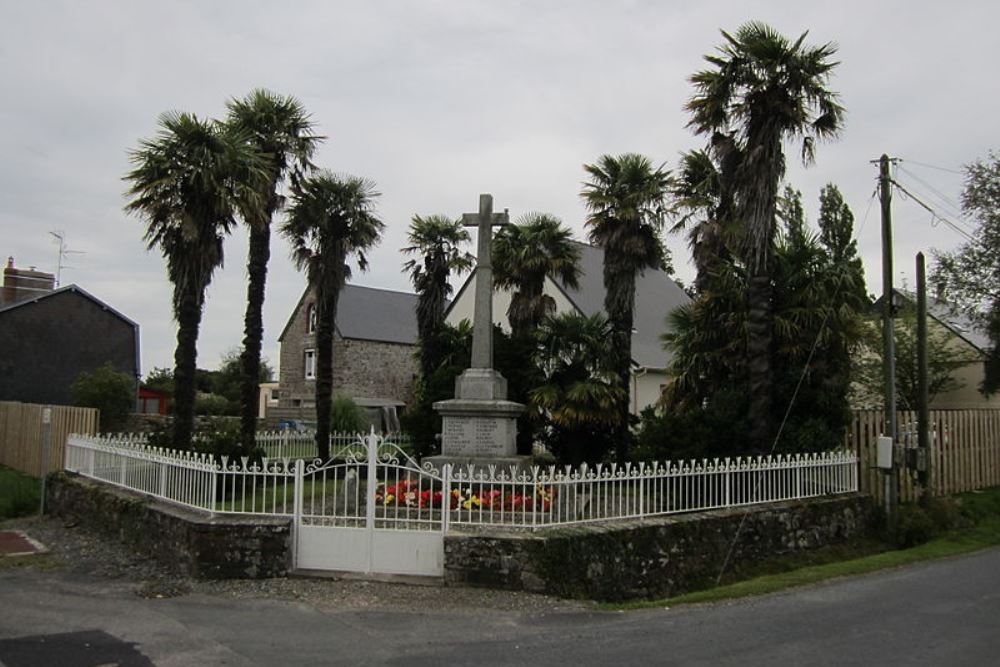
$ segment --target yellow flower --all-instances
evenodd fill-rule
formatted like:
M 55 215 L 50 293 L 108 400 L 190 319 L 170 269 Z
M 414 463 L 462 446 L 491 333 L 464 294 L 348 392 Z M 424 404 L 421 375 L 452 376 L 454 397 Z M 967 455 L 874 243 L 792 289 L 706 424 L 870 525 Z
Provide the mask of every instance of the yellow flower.
M 392 494 L 388 494 L 385 498 L 384 504 L 387 505 L 391 503 L 394 499 L 394 497 Z

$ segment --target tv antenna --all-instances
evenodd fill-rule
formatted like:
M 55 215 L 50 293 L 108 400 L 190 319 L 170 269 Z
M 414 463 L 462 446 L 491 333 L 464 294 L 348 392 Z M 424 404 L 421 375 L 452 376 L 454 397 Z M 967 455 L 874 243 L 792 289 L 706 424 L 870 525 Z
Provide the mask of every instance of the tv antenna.
M 59 247 L 58 254 L 57 268 L 55 280 L 55 287 L 61 286 L 61 273 L 63 269 L 74 269 L 75 267 L 66 265 L 64 262 L 70 255 L 80 255 L 85 254 L 85 251 L 72 250 L 68 248 L 66 241 L 66 234 L 64 230 L 49 231 L 49 233 L 55 240 Z

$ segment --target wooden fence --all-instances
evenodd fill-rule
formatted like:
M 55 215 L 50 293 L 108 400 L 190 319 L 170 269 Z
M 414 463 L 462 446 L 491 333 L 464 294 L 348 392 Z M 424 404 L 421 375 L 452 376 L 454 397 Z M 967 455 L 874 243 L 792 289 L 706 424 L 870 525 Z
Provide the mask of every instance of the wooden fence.
M 969 409 L 965 410 L 930 410 L 931 485 L 934 495 L 951 494 L 1000 485 L 1000 409 Z M 881 502 L 884 494 L 883 474 L 876 468 L 876 438 L 885 431 L 883 410 L 856 410 L 848 436 L 848 446 L 859 454 L 859 490 L 872 494 Z M 897 416 L 901 442 L 916 445 L 917 439 L 916 427 L 917 416 L 915 411 L 900 411 Z M 900 475 L 900 501 L 916 500 L 918 490 L 913 473 L 904 469 Z
M 50 448 L 48 465 L 43 466 L 43 426 L 42 419 L 44 405 L 0 401 L 0 464 L 37 477 L 41 476 L 44 470 L 50 471 L 63 468 L 65 442 L 70 433 L 93 434 L 97 431 L 99 410 L 95 409 L 64 406 L 52 406 Z

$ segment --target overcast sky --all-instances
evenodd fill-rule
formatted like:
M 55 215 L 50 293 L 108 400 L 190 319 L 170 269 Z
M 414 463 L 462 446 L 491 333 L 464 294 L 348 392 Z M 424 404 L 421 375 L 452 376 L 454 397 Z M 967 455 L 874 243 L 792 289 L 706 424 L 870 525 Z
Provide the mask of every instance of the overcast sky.
M 693 91 L 687 79 L 721 42 L 720 29 L 734 30 L 748 19 L 765 21 L 792 38 L 809 29 L 809 43 L 839 43 L 839 64 L 831 82 L 849 113 L 841 140 L 818 147 L 816 164 L 803 170 L 790 146 L 788 180 L 803 191 L 810 223 L 815 224 L 819 190 L 827 181 L 839 184 L 853 210 L 871 292 L 880 289 L 878 205 L 869 207 L 877 173 L 870 161 L 884 152 L 904 159 L 898 178 L 953 220 L 963 181 L 957 170 L 998 146 L 995 121 L 1000 115 L 998 81 L 1000 4 L 985 2 L 558 2 L 355 2 L 143 1 L 35 2 L 0 0 L 0 254 L 14 256 L 17 266 L 56 271 L 57 250 L 49 231 L 63 231 L 71 251 L 61 284 L 76 283 L 141 324 L 143 372 L 172 364 L 175 329 L 169 306 L 171 289 L 160 253 L 143 248 L 141 220 L 122 214 L 129 149 L 156 132 L 157 115 L 170 109 L 222 117 L 225 101 L 260 86 L 299 98 L 327 138 L 315 162 L 325 168 L 373 178 L 382 194 L 378 211 L 388 227 L 367 274 L 356 273 L 354 283 L 409 291 L 399 252 L 412 214 L 474 212 L 481 192 L 493 193 L 496 207 L 556 214 L 582 238 L 584 213 L 579 197 L 584 165 L 605 153 L 640 152 L 673 167 L 680 152 L 703 145 L 688 129 L 683 106 Z M 211 368 L 241 340 L 245 293 L 246 233 L 241 228 L 226 242 L 226 263 L 210 287 L 199 344 L 199 367 Z M 910 201 L 897 198 L 894 210 L 897 285 L 912 279 L 915 252 L 954 248 L 963 238 Z M 265 356 L 277 365 L 278 337 L 305 284 L 290 262 L 287 243 L 275 233 L 265 303 Z M 683 237 L 668 237 L 681 280 L 693 277 Z

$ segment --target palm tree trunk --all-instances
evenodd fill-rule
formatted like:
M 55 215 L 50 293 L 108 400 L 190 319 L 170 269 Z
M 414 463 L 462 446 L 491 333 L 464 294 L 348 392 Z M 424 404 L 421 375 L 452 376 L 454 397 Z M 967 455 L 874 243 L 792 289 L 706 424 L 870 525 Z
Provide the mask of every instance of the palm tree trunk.
M 270 255 L 270 214 L 250 229 L 249 242 L 247 305 L 245 314 L 243 348 L 241 356 L 241 433 L 245 449 L 253 448 L 259 407 L 260 361 L 263 331 L 262 312 L 265 295 L 267 268 Z
M 773 334 L 772 305 L 773 288 L 765 267 L 761 266 L 750 279 L 748 291 L 748 337 L 747 346 L 750 392 L 749 418 L 751 443 L 758 453 L 770 451 L 772 389 L 773 381 L 771 363 L 771 351 Z
M 631 352 L 632 332 L 634 320 L 635 278 L 635 270 L 615 270 L 616 261 L 612 258 L 606 258 L 604 273 L 606 292 L 605 306 L 611 326 L 611 340 L 614 369 L 619 381 L 619 385 L 623 390 L 617 401 L 615 408 L 616 418 L 612 433 L 618 461 L 622 464 L 628 460 L 631 447 L 630 416 Z
M 334 331 L 339 291 L 337 287 L 327 285 L 318 287 L 317 292 L 318 309 L 317 315 L 316 358 L 317 363 L 315 404 L 317 421 L 316 438 L 318 457 L 326 462 L 330 456 L 330 418 L 333 381 L 333 355 Z
M 174 401 L 175 413 L 173 433 L 173 446 L 177 449 L 186 450 L 191 448 L 194 425 L 194 413 L 196 389 L 196 370 L 197 342 L 201 318 L 204 289 L 202 286 L 175 286 L 175 313 L 178 324 L 175 353 L 174 386 Z

